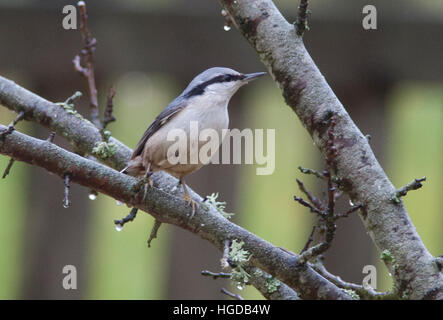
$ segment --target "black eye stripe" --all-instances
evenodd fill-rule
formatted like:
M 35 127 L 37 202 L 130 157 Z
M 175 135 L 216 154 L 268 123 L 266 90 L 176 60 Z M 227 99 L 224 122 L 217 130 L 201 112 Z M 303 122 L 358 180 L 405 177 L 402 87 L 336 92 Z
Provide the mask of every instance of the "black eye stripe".
M 228 82 L 242 80 L 246 77 L 245 76 L 241 74 L 236 75 L 234 74 L 226 74 L 222 75 L 219 75 L 211 79 L 200 84 L 195 87 L 185 95 L 188 98 L 193 96 L 200 95 L 204 93 L 206 87 L 212 84 L 217 83 Z
M 226 74 L 228 75 L 223 75 L 222 82 L 227 82 L 241 80 L 245 78 L 245 76 L 243 75 L 236 75 Z

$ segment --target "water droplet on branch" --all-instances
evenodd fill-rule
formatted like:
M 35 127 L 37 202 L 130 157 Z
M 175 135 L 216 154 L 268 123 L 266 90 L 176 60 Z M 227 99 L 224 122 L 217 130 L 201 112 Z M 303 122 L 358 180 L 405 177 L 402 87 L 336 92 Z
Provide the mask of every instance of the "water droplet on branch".
M 116 224 L 115 227 L 116 231 L 120 232 L 123 228 L 124 227 L 120 224 Z
M 63 207 L 65 208 L 69 208 L 70 204 L 70 201 L 65 199 L 63 199 Z

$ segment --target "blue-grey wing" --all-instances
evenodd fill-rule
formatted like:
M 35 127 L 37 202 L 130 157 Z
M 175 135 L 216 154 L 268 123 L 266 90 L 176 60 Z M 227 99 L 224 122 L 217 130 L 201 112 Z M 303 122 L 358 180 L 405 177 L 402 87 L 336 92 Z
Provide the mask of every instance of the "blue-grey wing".
M 144 148 L 145 144 L 152 135 L 156 132 L 165 124 L 187 106 L 183 98 L 180 96 L 174 100 L 158 115 L 145 132 L 140 140 L 136 146 L 131 157 L 133 159 L 142 153 Z

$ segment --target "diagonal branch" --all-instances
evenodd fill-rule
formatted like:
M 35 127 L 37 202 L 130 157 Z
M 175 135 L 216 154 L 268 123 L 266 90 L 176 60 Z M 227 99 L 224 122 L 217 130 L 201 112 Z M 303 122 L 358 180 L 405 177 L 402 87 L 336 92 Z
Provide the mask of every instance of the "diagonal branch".
M 353 202 L 363 204 L 360 216 L 373 241 L 380 250 L 389 250 L 396 260 L 396 270 L 391 270 L 396 290 L 400 297 L 406 292 L 411 292 L 410 299 L 443 299 L 443 275 L 439 273 L 435 265 L 435 260 L 424 245 L 410 219 L 403 204 L 395 204 L 389 198 L 395 193 L 395 189 L 375 157 L 366 138 L 356 126 L 318 69 L 304 46 L 301 36 L 297 35 L 293 25 L 287 22 L 271 0 L 218 0 L 235 26 L 249 42 L 270 72 L 282 91 L 285 101 L 295 112 L 321 151 L 326 157 L 328 136 L 327 131 L 329 119 L 334 116 L 336 122 L 335 133 L 335 144 L 337 149 L 332 162 L 335 176 L 339 179 L 341 188 L 349 195 Z
M 302 298 L 313 299 L 351 299 L 347 294 L 317 273 L 308 265 L 298 263 L 298 256 L 291 255 L 265 241 L 253 234 L 229 221 L 221 215 L 212 207 L 202 208 L 201 205 L 190 220 L 191 208 L 180 198 L 162 190 L 171 190 L 176 184 L 175 180 L 172 184 L 164 181 L 160 188 L 150 187 L 143 201 L 143 191 L 138 188 L 138 179 L 123 174 L 113 169 L 65 150 L 47 141 L 34 138 L 15 131 L 0 141 L 0 153 L 12 157 L 16 160 L 39 166 L 63 178 L 69 171 L 70 181 L 98 191 L 127 204 L 149 213 L 159 222 L 173 224 L 198 235 L 216 246 L 219 250 L 223 250 L 225 239 L 237 239 L 245 243 L 244 247 L 252 256 L 250 262 L 255 266 L 272 275 L 293 289 L 300 293 Z M 0 130 L 5 130 L 5 126 L 0 125 Z

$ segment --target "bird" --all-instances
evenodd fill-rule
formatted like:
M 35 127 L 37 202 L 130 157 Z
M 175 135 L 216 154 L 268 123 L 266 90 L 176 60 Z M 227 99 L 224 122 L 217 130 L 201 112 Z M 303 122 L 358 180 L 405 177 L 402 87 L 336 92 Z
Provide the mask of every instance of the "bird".
M 144 198 L 146 195 L 146 190 L 154 184 L 150 178 L 153 172 L 164 171 L 179 179 L 178 185 L 183 185 L 183 199 L 192 209 L 192 216 L 198 206 L 197 202 L 192 199 L 185 182 L 184 177 L 200 169 L 205 164 L 198 161 L 194 163 L 171 163 L 168 157 L 168 150 L 174 142 L 167 139 L 169 132 L 174 129 L 179 129 L 185 131 L 189 142 L 190 126 L 191 121 L 197 121 L 199 130 L 208 129 L 213 129 L 221 135 L 222 130 L 228 128 L 229 122 L 228 105 L 231 98 L 241 86 L 266 74 L 266 72 L 260 72 L 244 74 L 225 67 L 213 67 L 204 71 L 195 77 L 178 97 L 173 100 L 155 119 L 148 127 L 135 147 L 127 166 L 120 172 L 137 177 L 143 177 L 145 188 Z M 191 152 L 199 152 L 202 142 L 197 142 L 198 148 L 190 148 L 188 143 L 186 160 L 192 156 Z M 218 148 L 223 140 L 220 139 Z

